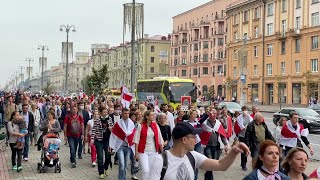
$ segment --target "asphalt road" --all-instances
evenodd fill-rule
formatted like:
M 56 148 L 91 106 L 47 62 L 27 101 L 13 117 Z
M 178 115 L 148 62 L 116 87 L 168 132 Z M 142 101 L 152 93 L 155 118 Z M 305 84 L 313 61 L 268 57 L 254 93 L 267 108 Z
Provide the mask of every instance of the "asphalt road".
M 312 133 L 308 135 L 308 139 L 311 144 L 312 144 L 314 151 L 314 155 L 309 158 L 313 159 L 320 160 L 320 134 L 318 133 Z M 263 117 L 264 116 L 266 123 L 268 127 L 271 132 L 274 130 L 275 126 L 272 120 L 273 118 L 273 113 L 262 113 Z M 305 146 L 303 147 L 309 152 L 308 148 Z

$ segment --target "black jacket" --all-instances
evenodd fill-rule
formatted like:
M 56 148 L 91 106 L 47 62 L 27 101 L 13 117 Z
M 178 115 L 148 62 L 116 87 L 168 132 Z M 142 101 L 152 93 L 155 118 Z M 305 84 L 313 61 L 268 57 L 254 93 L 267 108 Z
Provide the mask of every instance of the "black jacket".
M 257 138 L 255 133 L 255 129 L 254 125 L 255 121 L 253 121 L 248 124 L 245 135 L 245 144 L 251 149 L 257 149 L 259 148 L 259 144 L 257 140 Z M 265 129 L 265 139 L 271 140 L 275 142 L 275 141 L 265 122 L 262 122 L 262 124 Z
M 28 112 L 29 119 L 28 126 L 28 133 L 34 132 L 34 117 L 32 113 L 33 112 Z M 20 114 L 23 115 L 23 113 Z
M 109 117 L 111 117 L 113 124 L 115 124 L 114 119 L 114 113 L 110 114 Z M 121 114 L 120 116 L 120 120 L 122 118 Z

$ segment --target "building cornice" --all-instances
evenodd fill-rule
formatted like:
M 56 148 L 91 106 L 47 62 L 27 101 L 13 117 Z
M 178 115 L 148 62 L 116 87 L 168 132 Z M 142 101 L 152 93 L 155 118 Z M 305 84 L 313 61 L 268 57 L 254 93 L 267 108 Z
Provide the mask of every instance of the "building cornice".
M 245 10 L 257 5 L 262 5 L 264 0 L 247 0 L 231 5 L 230 6 L 226 8 L 226 12 L 227 16 L 236 12 Z

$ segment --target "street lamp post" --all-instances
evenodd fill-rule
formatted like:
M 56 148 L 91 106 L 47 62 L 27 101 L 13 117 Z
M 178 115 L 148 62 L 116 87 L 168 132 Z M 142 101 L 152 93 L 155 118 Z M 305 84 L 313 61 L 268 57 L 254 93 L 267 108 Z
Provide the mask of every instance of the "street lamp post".
M 243 69 L 247 67 L 247 63 L 245 50 L 245 46 L 247 42 L 247 39 L 248 41 L 246 34 L 244 37 L 243 35 L 242 41 L 243 41 L 241 53 L 240 64 L 240 106 L 244 106 L 245 104 L 244 93 L 243 91 L 244 87 L 244 83 L 246 79 L 245 73 Z
M 26 60 L 28 63 L 28 78 L 30 81 L 31 75 L 31 64 L 30 66 L 31 62 L 34 62 L 34 59 L 32 58 L 27 58 Z
M 21 66 L 19 66 L 20 72 L 21 79 L 20 77 L 20 79 L 22 83 L 24 79 L 23 78 L 23 72 L 22 72 L 25 67 Z
M 74 25 L 70 25 L 66 24 L 68 25 L 60 25 L 60 31 L 64 31 L 64 29 L 67 35 L 67 40 L 66 45 L 67 43 L 66 60 L 66 73 L 65 86 L 64 90 L 65 88 L 65 93 L 68 93 L 68 66 L 69 50 L 69 33 L 71 29 L 73 31 L 71 32 L 76 32 L 75 26 Z
M 38 47 L 39 48 L 37 49 L 42 51 L 41 66 L 41 92 L 43 89 L 44 75 L 44 52 L 45 50 L 49 50 L 47 46 L 43 45 L 39 45 Z

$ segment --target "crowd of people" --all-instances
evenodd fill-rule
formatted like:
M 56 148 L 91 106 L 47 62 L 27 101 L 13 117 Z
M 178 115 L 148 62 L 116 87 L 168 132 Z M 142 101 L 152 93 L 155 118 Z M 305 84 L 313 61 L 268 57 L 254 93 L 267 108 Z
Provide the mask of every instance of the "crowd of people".
M 30 94 L 17 92 L 17 93 L 6 93 L 2 100 L 3 104 L 4 123 L 6 127 L 8 140 L 12 153 L 12 170 L 22 171 L 21 160 L 28 161 L 29 146 L 37 146 L 40 150 L 49 133 L 53 133 L 59 136 L 70 149 L 70 167 L 76 168 L 78 159 L 82 159 L 83 154 L 90 153 L 92 167 L 97 166 L 100 180 L 107 176 L 109 168 L 114 164 L 118 164 L 118 180 L 124 180 L 127 176 L 126 172 L 131 172 L 131 179 L 138 179 L 137 174 L 141 170 L 143 180 L 190 180 L 197 179 L 214 180 L 214 171 L 225 171 L 232 165 L 238 154 L 241 154 L 241 167 L 244 172 L 248 170 L 247 157 L 252 156 L 252 171 L 243 179 L 307 179 L 308 177 L 304 172 L 308 163 L 308 156 L 314 153 L 313 149 L 308 140 L 308 129 L 298 122 L 299 118 L 296 112 L 290 112 L 290 119 L 280 118 L 277 128 L 270 130 L 266 124 L 263 115 L 259 112 L 257 107 L 252 107 L 252 115 L 248 111 L 248 107 L 243 106 L 241 112 L 236 112 L 231 116 L 225 106 L 220 108 L 216 102 L 206 108 L 198 108 L 191 104 L 187 112 L 180 109 L 180 107 L 174 108 L 169 104 L 161 104 L 160 109 L 145 101 L 131 103 L 129 107 L 124 107 L 119 99 L 114 100 L 108 97 L 92 98 L 67 98 L 55 96 L 38 96 Z M 199 176 L 199 169 L 205 170 L 204 178 Z M 309 154 L 302 147 L 303 142 L 309 149 Z M 48 148 L 48 158 L 54 158 L 50 153 L 54 152 Z

